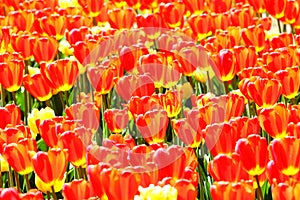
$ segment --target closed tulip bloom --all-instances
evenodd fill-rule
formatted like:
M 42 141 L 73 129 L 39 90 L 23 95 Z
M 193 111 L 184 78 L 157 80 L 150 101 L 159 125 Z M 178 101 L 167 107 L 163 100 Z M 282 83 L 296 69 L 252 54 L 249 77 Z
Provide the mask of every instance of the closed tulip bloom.
M 76 179 L 69 183 L 65 183 L 63 187 L 63 195 L 66 200 L 76 200 L 87 199 L 91 197 L 95 197 L 96 196 L 94 192 L 90 182 L 82 179 Z
M 143 137 L 147 142 L 151 144 L 154 143 L 160 143 L 164 141 L 165 139 L 169 118 L 168 120 L 167 112 L 163 110 L 159 110 L 155 109 L 153 110 L 147 111 L 144 115 L 142 114 L 137 117 L 135 121 L 138 129 Z
M 11 35 L 11 42 L 12 46 L 15 51 L 20 53 L 25 60 L 27 60 L 31 58 L 33 54 L 31 46 L 31 42 L 30 42 L 32 35 L 26 32 L 18 32 L 20 33 L 16 34 L 15 33 Z
M 237 71 L 236 72 L 235 61 L 236 63 L 234 55 L 231 50 L 227 49 L 222 49 L 218 54 L 214 55 L 213 60 L 214 58 L 215 64 L 215 68 L 213 68 L 218 79 L 222 81 L 228 81 L 232 80 L 235 75 Z
M 78 2 L 83 8 L 86 13 L 91 17 L 95 17 L 99 15 L 102 7 L 103 7 L 103 2 L 105 1 L 101 0 L 78 0 Z
M 267 140 L 263 137 L 259 137 L 261 136 L 253 134 L 246 137 L 248 138 L 243 138 L 238 140 L 235 148 L 237 153 L 240 155 L 241 161 L 244 168 L 251 176 L 258 176 L 262 174 L 265 170 L 267 165 L 268 159 L 268 147 Z
M 132 27 L 135 20 L 136 15 L 135 11 L 131 8 L 126 8 L 122 9 L 118 8 L 114 8 L 116 9 L 110 10 L 108 12 L 108 21 L 111 27 L 117 29 L 128 29 Z
M 41 73 L 44 79 L 47 80 L 48 84 L 54 89 L 58 92 L 63 91 L 67 91 L 71 89 L 74 85 L 76 80 L 79 73 L 79 70 L 77 61 L 75 61 L 67 59 L 61 59 L 48 64 L 44 63 L 41 63 L 40 67 L 41 69 Z
M 297 96 L 300 86 L 300 71 L 298 67 L 296 66 L 294 67 L 289 67 L 284 70 L 277 71 L 275 74 L 275 75 L 281 83 L 282 87 L 282 95 L 289 99 L 295 98 Z
M 31 43 L 33 51 L 33 55 L 35 59 L 38 63 L 41 63 L 42 61 L 46 62 L 50 62 L 53 61 L 58 51 L 58 43 L 56 39 L 52 37 L 45 37 L 47 36 L 41 37 L 37 37 L 37 36 L 33 39 L 32 39 Z
M 24 193 L 20 194 L 21 200 L 40 200 L 44 199 L 43 194 L 42 192 L 36 189 L 29 189 L 31 190 L 27 191 L 27 193 Z
M 244 42 L 247 46 L 254 46 L 256 50 L 256 52 L 258 52 L 262 51 L 265 47 L 265 32 L 264 28 L 261 24 L 256 26 L 254 25 L 253 25 L 243 29 L 242 31 L 242 35 L 241 35 Z
M 52 15 L 42 17 L 40 20 L 41 27 L 44 32 L 50 36 L 53 36 L 58 40 L 62 39 L 64 35 L 66 28 L 66 17 L 62 15 L 56 14 L 50 14 Z
M 86 167 L 86 148 L 81 139 L 79 135 L 72 131 L 66 131 L 59 135 L 60 142 L 61 141 L 64 148 L 68 150 L 68 155 L 69 153 L 68 160 L 76 167 Z
M 17 200 L 21 200 L 20 196 L 19 195 L 19 191 L 18 193 L 17 189 L 13 188 L 1 188 L 0 191 L 0 199 L 6 199 Z
M 271 137 L 276 138 L 283 138 L 288 135 L 287 134 L 287 130 L 289 121 L 289 114 L 288 110 L 283 103 L 278 103 L 271 107 L 267 108 L 263 108 L 258 110 L 258 118 L 260 125 Z
M 212 197 L 212 199 L 217 200 L 230 200 L 234 199 L 253 200 L 255 197 L 255 193 L 253 187 L 253 183 L 251 182 L 242 181 L 242 182 L 233 183 L 231 182 L 216 182 L 212 185 L 211 186 L 210 190 Z
M 10 92 L 14 92 L 18 90 L 21 87 L 22 83 L 24 70 L 25 66 L 23 61 L 21 60 L 11 60 L 5 63 L 3 62 L 0 63 L 0 83 L 6 90 Z
M 254 46 L 247 47 L 243 46 L 235 46 L 233 50 L 236 58 L 236 63 L 237 73 L 242 71 L 244 68 L 253 67 L 256 65 L 257 57 L 256 51 Z
M 169 28 L 173 28 L 182 27 L 184 22 L 184 18 L 183 18 L 185 11 L 185 4 L 181 2 L 171 2 L 160 6 L 161 14 L 164 22 L 168 27 Z
M 47 152 L 38 152 L 32 159 L 34 170 L 36 177 L 36 184 L 38 188 L 39 189 L 44 192 L 51 191 L 51 188 L 54 187 L 54 191 L 56 192 L 60 191 L 63 187 L 63 186 L 65 175 L 67 164 L 68 155 L 66 150 L 58 149 L 51 149 Z
M 8 162 L 11 167 L 18 173 L 22 175 L 28 174 L 33 171 L 33 167 L 31 159 L 36 152 L 37 150 L 36 143 L 35 139 L 30 139 L 26 138 L 21 140 L 16 143 L 12 143 L 8 144 L 4 147 L 3 153 L 2 153 L 4 157 Z
M 206 14 L 202 14 L 200 15 L 192 15 L 188 20 L 188 22 L 193 32 L 197 37 L 197 41 L 199 41 L 199 42 L 206 38 L 212 34 L 212 28 L 214 27 L 211 27 L 212 18 L 210 15 Z
M 21 11 L 23 10 L 16 10 L 18 11 L 13 11 L 8 13 L 8 24 L 16 29 L 16 32 L 23 31 L 31 31 L 34 21 L 35 16 L 33 11 L 27 10 Z
M 21 124 L 21 112 L 20 107 L 15 104 L 6 104 L 4 107 L 0 107 L 0 129 L 4 129 L 6 127 L 14 127 L 17 125 Z
M 250 180 L 250 178 L 246 171 L 243 169 L 241 159 L 239 155 L 235 153 L 231 155 L 221 154 L 220 154 L 213 158 L 208 164 L 208 171 L 215 181 L 223 181 L 234 182 L 238 182 L 242 180 Z
M 255 12 L 261 13 L 265 12 L 265 0 L 250 0 L 248 1 L 251 6 L 253 6 Z
M 271 1 L 269 0 L 265 0 L 266 11 L 271 15 L 277 19 L 279 19 L 283 17 L 284 15 L 284 11 L 286 6 L 286 2 L 288 1 L 278 0 Z
M 32 75 L 28 74 L 25 75 L 23 79 L 24 86 L 27 91 L 35 98 L 40 101 L 44 101 L 48 100 L 52 97 L 53 93 L 53 89 L 47 84 L 47 82 L 43 77 L 40 72 L 37 73 Z
M 273 200 L 297 200 L 299 196 L 300 188 L 300 183 L 298 182 L 294 183 L 283 182 L 285 183 L 276 183 L 272 185 L 272 196 Z
M 125 129 L 128 123 L 129 119 L 128 110 L 126 109 L 108 109 L 104 111 L 104 120 L 105 120 L 108 127 L 113 133 L 121 133 L 123 129 Z
M 176 116 L 180 113 L 182 106 L 181 101 L 182 103 L 182 94 L 179 93 L 181 92 L 174 90 L 169 90 L 164 94 L 158 94 L 159 101 L 160 105 L 162 105 L 164 109 L 167 113 L 169 118 L 175 117 Z
M 290 136 L 288 136 L 282 139 L 276 139 L 272 141 L 269 147 L 270 154 L 276 165 L 281 172 L 282 173 L 287 176 L 291 176 L 295 175 L 299 172 L 300 168 L 300 156 L 299 152 L 300 146 L 300 139 Z

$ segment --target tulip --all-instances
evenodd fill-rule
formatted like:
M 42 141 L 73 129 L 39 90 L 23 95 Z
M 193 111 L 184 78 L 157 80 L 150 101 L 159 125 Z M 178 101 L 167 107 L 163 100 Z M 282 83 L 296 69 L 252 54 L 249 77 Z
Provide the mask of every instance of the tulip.
M 25 75 L 23 79 L 24 86 L 27 91 L 35 98 L 40 101 L 46 101 L 50 99 L 52 97 L 53 93 L 53 89 L 48 85 L 46 81 L 43 77 L 40 72 L 37 73 L 32 75 L 28 74 Z
M 222 49 L 218 54 L 213 57 L 216 64 L 214 68 L 213 68 L 216 75 L 219 80 L 224 81 L 228 81 L 232 80 L 236 73 L 235 60 L 234 54 L 228 49 Z
M 283 103 L 278 103 L 271 107 L 267 108 L 259 109 L 258 112 L 258 118 L 260 125 L 271 137 L 276 138 L 283 138 L 288 135 L 287 134 L 287 130 L 289 121 L 289 114 L 288 110 Z
M 282 173 L 287 176 L 291 176 L 295 175 L 299 172 L 300 168 L 300 156 L 299 154 L 300 140 L 295 138 L 296 137 L 288 136 L 287 137 L 280 139 L 276 139 L 272 141 L 269 147 L 270 154 L 276 165 L 281 172 Z
M 31 190 L 27 191 L 27 193 L 20 194 L 21 199 L 24 200 L 41 200 L 43 199 L 43 195 L 42 192 L 36 189 L 29 189 Z
M 187 10 L 192 14 L 197 14 L 202 13 L 205 9 L 205 0 L 183 0 L 184 5 L 185 3 L 186 10 Z
M 280 80 L 282 87 L 282 95 L 289 99 L 295 98 L 297 96 L 300 86 L 300 72 L 299 68 L 295 66 L 296 67 L 289 67 L 284 70 L 277 71 L 275 74 L 275 75 L 279 81 Z
M 3 199 L 21 200 L 21 199 L 18 192 L 15 188 L 1 188 L 0 191 L 0 198 Z
M 246 138 L 239 139 L 236 144 L 235 150 L 240 156 L 242 164 L 244 168 L 248 173 L 249 175 L 254 176 L 258 176 L 262 174 L 265 170 L 267 165 L 268 159 L 268 147 L 267 140 L 263 137 L 259 137 L 261 136 L 254 134 L 250 135 Z
M 6 90 L 10 92 L 14 92 L 18 90 L 21 87 L 23 78 L 24 68 L 25 68 L 24 63 L 22 60 L 11 60 L 6 63 L 0 63 L 0 83 Z
M 31 42 L 30 41 L 32 36 L 28 33 L 24 32 L 23 33 L 19 32 L 18 34 L 12 34 L 11 37 L 11 44 L 13 48 L 15 51 L 20 53 L 25 60 L 27 60 L 31 58 L 33 54 L 31 46 Z
M 292 65 L 292 56 L 291 56 L 289 51 L 285 48 L 283 48 L 278 51 L 272 52 L 266 55 L 266 69 L 268 69 L 270 71 L 275 73 L 276 72 L 279 70 L 283 70 Z
M 55 116 L 54 110 L 49 107 L 45 107 L 47 108 L 43 108 L 39 111 L 38 109 L 34 108 L 32 109 L 31 113 L 28 114 L 28 126 L 29 126 L 32 133 L 36 135 L 38 132 L 39 134 L 38 125 L 40 123 L 47 119 L 53 119 Z
M 68 155 L 66 150 L 56 149 L 51 149 L 47 151 L 49 152 L 38 152 L 32 159 L 34 170 L 36 177 L 36 178 L 35 182 L 38 189 L 45 193 L 48 191 L 58 192 L 59 191 L 63 188 L 64 181 L 67 164 Z
M 136 15 L 135 11 L 131 8 L 127 8 L 123 9 L 115 8 L 117 9 L 109 10 L 108 13 L 108 22 L 109 22 L 111 27 L 117 29 L 128 29 L 132 27 L 135 20 Z M 122 21 L 119 20 L 122 19 Z
M 276 183 L 272 185 L 272 198 L 275 200 L 296 200 L 298 197 L 300 189 L 300 183 L 298 182 L 294 184 L 286 183 Z
M 33 25 L 34 21 L 34 17 L 35 17 L 33 12 L 28 10 L 24 11 L 18 10 L 17 11 L 13 11 L 8 13 L 8 24 L 16 29 L 16 32 L 23 31 L 31 31 L 31 29 Z
M 161 4 L 160 6 L 161 14 L 164 22 L 167 26 L 169 28 L 173 29 L 178 27 L 182 28 L 183 27 L 184 19 L 183 17 L 185 12 L 185 4 L 181 2 L 169 2 L 171 3 Z
M 130 75 L 121 77 L 116 85 L 116 92 L 126 101 L 127 101 L 133 96 L 139 96 L 139 97 L 152 95 L 154 93 L 155 89 L 154 81 L 149 76 L 145 74 L 146 75 Z
M 244 46 L 235 46 L 233 50 L 234 51 L 234 55 L 236 58 L 236 66 L 237 72 L 241 72 L 244 68 L 253 67 L 256 65 L 257 57 L 256 50 L 255 52 L 255 47 L 253 46 L 248 47 L 248 48 Z
M 193 32 L 197 37 L 197 41 L 201 41 L 212 34 L 212 29 L 211 25 L 212 19 L 210 15 L 206 14 L 203 14 L 199 15 L 192 15 L 188 20 L 188 22 Z
M 265 12 L 265 1 L 263 0 L 250 0 L 248 1 L 251 6 L 253 6 L 255 12 L 261 13 Z
M 35 59 L 38 63 L 41 63 L 42 61 L 49 62 L 53 61 L 57 53 L 58 49 L 58 43 L 55 38 L 51 37 L 37 37 L 34 39 L 32 39 L 32 43 L 33 55 Z
M 165 139 L 167 129 L 168 125 L 168 121 L 167 112 L 163 110 L 158 110 L 157 109 L 148 111 L 143 115 L 142 114 L 137 117 L 135 121 L 138 129 L 143 137 L 149 144 L 156 143 L 160 143 L 164 141 Z
M 154 96 L 144 96 L 140 97 L 136 96 L 132 96 L 129 101 L 128 105 L 128 109 L 135 120 L 139 114 L 144 114 L 148 111 L 155 109 L 162 109 L 162 107 L 159 103 L 158 99 L 153 97 Z
M 98 0 L 87 0 L 89 1 L 83 0 L 78 0 L 78 2 L 83 8 L 87 14 L 91 17 L 95 17 L 99 15 L 100 13 L 101 7 L 102 9 L 103 3 L 105 1 L 101 0 L 100 1 Z
M 249 182 L 244 181 L 235 183 L 227 182 L 215 182 L 212 186 L 211 184 L 210 192 L 211 190 L 212 199 L 217 200 L 223 200 L 238 199 L 251 200 L 255 198 L 255 194 L 253 188 L 252 182 Z
M 286 2 L 288 1 L 277 0 L 273 0 L 275 1 L 265 1 L 266 11 L 271 15 L 277 19 L 279 19 L 283 17 L 284 15 L 285 8 L 286 6 Z
M 238 182 L 244 180 L 249 180 L 250 178 L 246 171 L 243 168 L 241 159 L 239 154 L 233 153 L 232 155 L 220 154 L 219 154 L 211 160 L 208 164 L 208 170 L 209 174 L 213 177 L 214 181 L 219 181 Z
M 65 183 L 63 187 L 63 193 L 64 199 L 69 200 L 75 200 L 88 199 L 88 198 L 96 196 L 94 193 L 93 189 L 90 182 L 82 179 L 78 179 L 80 180 L 73 180 L 73 181 L 69 183 Z
M 264 27 L 261 25 L 257 25 L 259 26 L 252 25 L 242 30 L 242 38 L 244 42 L 247 46 L 254 46 L 256 50 L 256 52 L 261 52 L 265 47 L 265 36 Z
M 2 154 L 12 168 L 18 173 L 22 175 L 28 174 L 33 171 L 33 167 L 31 159 L 37 150 L 36 141 L 33 139 L 29 139 L 25 138 L 25 139 L 20 140 L 16 143 L 12 143 L 8 144 L 5 146 Z
M 143 200 L 148 198 L 155 199 L 167 200 L 172 199 L 177 199 L 178 192 L 177 192 L 176 188 L 173 187 L 169 185 L 164 185 L 163 187 L 159 186 L 155 186 L 152 184 L 151 183 L 148 187 L 144 188 L 140 186 L 139 187 L 138 189 L 140 194 L 135 196 L 134 199 L 135 200 Z
M 231 9 L 231 20 L 232 26 L 240 26 L 241 28 L 245 28 L 249 26 L 254 24 L 254 19 L 253 21 L 254 15 L 254 11 L 252 7 L 245 5 L 241 8 L 235 8 Z
M 121 133 L 123 129 L 125 129 L 128 123 L 129 119 L 128 110 L 126 109 L 108 109 L 104 111 L 104 120 L 105 120 L 108 127 L 113 133 Z
M 0 129 L 4 129 L 6 127 L 14 127 L 17 125 L 21 124 L 21 111 L 19 107 L 15 104 L 8 104 L 3 107 L 0 107 Z
M 76 61 L 74 61 L 67 59 L 61 59 L 48 64 L 44 63 L 41 63 L 40 67 L 41 69 L 41 73 L 44 79 L 47 80 L 48 84 L 49 85 L 58 92 L 62 91 L 62 92 L 70 90 L 74 85 L 78 75 L 79 71 L 78 65 Z

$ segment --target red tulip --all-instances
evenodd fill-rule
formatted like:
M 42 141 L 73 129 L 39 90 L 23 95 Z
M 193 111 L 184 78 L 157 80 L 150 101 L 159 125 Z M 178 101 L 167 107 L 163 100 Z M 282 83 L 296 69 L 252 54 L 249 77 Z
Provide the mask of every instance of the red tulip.
M 238 140 L 235 148 L 237 153 L 240 155 L 241 161 L 244 168 L 248 173 L 249 175 L 254 176 L 258 176 L 262 174 L 265 170 L 267 165 L 268 159 L 268 146 L 267 141 L 265 138 L 255 134 L 251 134 L 247 138 L 243 138 Z
M 52 15 L 42 17 L 40 20 L 41 27 L 44 32 L 50 36 L 52 36 L 56 38 L 58 40 L 62 39 L 64 36 L 64 35 L 66 28 L 66 17 L 62 15 L 56 14 L 50 14 Z
M 32 43 L 33 55 L 35 59 L 38 63 L 41 63 L 42 61 L 49 62 L 53 61 L 57 53 L 58 49 L 58 43 L 56 39 L 52 37 L 47 37 L 43 36 L 45 37 L 34 37 L 36 38 L 32 39 Z
M 154 143 L 160 143 L 164 141 L 165 139 L 169 119 L 168 118 L 166 111 L 162 110 L 158 110 L 157 109 L 148 111 L 143 115 L 138 115 L 135 121 L 138 129 L 143 137 L 147 142 L 151 144 Z
M 25 66 L 23 61 L 21 60 L 9 60 L 9 61 L 0 63 L 0 83 L 6 90 L 10 92 L 14 92 L 18 90 L 21 87 L 22 83 L 24 70 Z
M 257 60 L 257 56 L 256 51 L 254 46 L 249 46 L 248 48 L 244 46 L 235 46 L 233 50 L 234 51 L 234 55 L 236 58 L 236 70 L 237 72 L 241 72 L 244 68 L 253 67 L 256 65 Z
M 30 41 L 32 36 L 28 33 L 24 32 L 25 33 L 20 33 L 20 32 L 17 34 L 13 34 L 11 35 L 12 41 L 11 39 L 11 44 L 15 51 L 20 53 L 25 60 L 27 60 L 32 57 L 33 54 Z
M 276 139 L 272 141 L 269 147 L 270 154 L 276 165 L 281 172 L 282 173 L 287 176 L 292 176 L 298 174 L 300 169 L 300 156 L 299 152 L 300 146 L 300 139 L 296 139 L 295 137 L 288 136 L 282 139 Z
M 276 183 L 272 185 L 272 196 L 273 200 L 295 200 L 298 198 L 300 187 L 300 183 L 298 182 L 294 184 L 288 183 Z
M 210 15 L 206 14 L 203 14 L 199 15 L 192 15 L 188 20 L 188 22 L 193 32 L 197 37 L 197 41 L 199 41 L 199 42 L 206 38 L 212 34 L 212 28 L 211 26 L 212 18 Z
M 235 75 L 237 71 L 235 65 L 235 58 L 233 52 L 228 49 L 222 49 L 216 56 L 215 54 L 213 58 L 216 64 L 213 68 L 214 71 L 219 80 L 224 81 L 228 81 L 232 80 Z
M 106 109 L 104 112 L 104 120 L 105 120 L 108 127 L 113 133 L 121 133 L 123 129 L 125 129 L 128 123 L 129 119 L 128 110 L 126 109 Z
M 280 82 L 282 86 L 282 95 L 289 99 L 295 98 L 297 96 L 300 86 L 300 71 L 298 67 L 296 66 L 294 67 L 288 67 L 284 70 L 277 71 L 275 74 L 275 75 Z
M 14 104 L 8 104 L 3 107 L 0 107 L 0 129 L 4 129 L 6 127 L 14 127 L 20 124 L 21 124 L 21 112 L 20 107 Z
M 287 134 L 287 130 L 289 121 L 289 114 L 288 110 L 283 103 L 278 103 L 271 107 L 267 108 L 259 109 L 258 112 L 258 118 L 260 125 L 271 137 L 276 138 L 283 138 L 288 135 Z
M 183 27 L 184 19 L 183 17 L 185 12 L 185 4 L 181 2 L 168 2 L 170 3 L 162 4 L 161 3 L 160 7 L 162 18 L 164 22 L 167 26 L 169 28 L 173 28 L 173 29 L 178 27 L 182 28 Z
M 247 28 L 243 29 L 242 34 L 242 38 L 244 42 L 247 46 L 254 46 L 257 52 L 258 52 L 262 51 L 265 47 L 265 36 L 264 27 L 261 25 L 257 25 L 259 26 L 252 25 Z
M 265 0 L 266 11 L 271 15 L 277 19 L 279 19 L 283 17 L 284 15 L 284 11 L 286 6 L 286 2 L 288 1 L 279 0 L 269 1 Z
M 102 9 L 103 3 L 105 1 L 101 0 L 79 0 L 78 3 L 82 6 L 84 10 L 89 16 L 94 17 L 98 16 L 100 13 L 101 7 Z
M 16 32 L 23 31 L 31 31 L 34 21 L 34 17 L 35 17 L 33 12 L 29 10 L 23 10 L 25 11 L 19 10 L 15 11 L 12 11 L 8 13 L 8 24 L 16 29 Z
M 131 8 L 127 8 L 123 9 L 115 8 L 117 9 L 109 10 L 108 13 L 108 22 L 109 22 L 111 27 L 117 29 L 122 29 L 126 28 L 128 29 L 132 27 L 135 20 L 136 15 L 135 11 Z M 121 18 L 121 22 L 120 20 Z
M 88 199 L 88 198 L 96 196 L 95 192 L 94 192 L 90 182 L 82 179 L 76 180 L 78 179 L 76 179 L 69 183 L 65 183 L 63 187 L 63 193 L 64 199 L 69 200 L 75 200 Z

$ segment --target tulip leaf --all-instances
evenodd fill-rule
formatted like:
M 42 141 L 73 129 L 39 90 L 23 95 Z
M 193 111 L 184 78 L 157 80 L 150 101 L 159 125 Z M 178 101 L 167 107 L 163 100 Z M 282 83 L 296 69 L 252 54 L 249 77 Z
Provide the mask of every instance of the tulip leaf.
M 42 151 L 47 151 L 48 150 L 48 146 L 46 144 L 43 139 L 39 139 L 41 140 L 38 140 L 37 144 L 37 148 Z

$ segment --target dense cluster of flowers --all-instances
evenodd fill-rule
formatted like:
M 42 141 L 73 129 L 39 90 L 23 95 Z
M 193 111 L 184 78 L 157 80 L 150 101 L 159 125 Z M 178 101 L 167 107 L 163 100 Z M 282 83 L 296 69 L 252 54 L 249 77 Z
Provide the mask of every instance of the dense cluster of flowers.
M 141 0 L 14 0 L 0 0 L 0 86 L 1 90 L 0 129 L 0 199 L 75 199 L 142 200 L 151 199 L 174 200 L 199 199 L 203 200 L 246 199 L 294 200 L 300 197 L 300 116 L 299 96 L 300 80 L 300 35 L 300 1 L 296 0 Z M 273 28 L 277 19 L 278 32 Z

